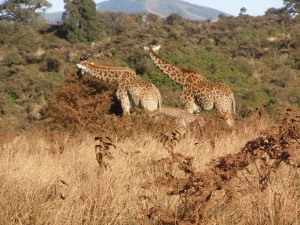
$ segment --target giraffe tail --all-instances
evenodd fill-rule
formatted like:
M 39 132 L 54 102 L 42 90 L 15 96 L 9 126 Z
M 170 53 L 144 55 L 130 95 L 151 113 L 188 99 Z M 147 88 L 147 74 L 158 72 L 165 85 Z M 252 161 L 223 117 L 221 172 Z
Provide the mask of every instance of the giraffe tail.
M 162 105 L 162 100 L 161 95 L 158 96 L 157 109 L 160 109 Z
M 232 110 L 235 115 L 236 113 L 236 103 L 233 93 L 231 93 L 232 105 Z

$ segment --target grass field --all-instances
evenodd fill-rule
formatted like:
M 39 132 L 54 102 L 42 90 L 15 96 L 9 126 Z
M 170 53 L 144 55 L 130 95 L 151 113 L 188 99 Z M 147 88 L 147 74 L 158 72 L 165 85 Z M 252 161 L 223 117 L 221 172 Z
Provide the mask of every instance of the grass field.
M 72 135 L 67 132 L 47 133 L 37 132 L 2 135 L 0 141 L 0 224 L 191 224 L 300 224 L 300 195 L 299 164 L 293 167 L 284 163 L 277 166 L 273 166 L 269 176 L 263 176 L 264 168 L 258 160 L 239 171 L 218 190 L 210 191 L 209 198 L 201 202 L 196 190 L 185 186 L 186 193 L 174 194 L 174 187 L 180 188 L 183 182 L 198 182 L 196 173 L 210 173 L 212 160 L 233 156 L 240 153 L 242 148 L 250 141 L 258 137 L 274 124 L 269 119 L 253 117 L 239 122 L 237 130 L 220 132 L 213 136 L 199 135 L 177 132 L 153 135 L 143 133 L 131 138 L 118 139 L 112 135 L 99 134 L 100 140 L 95 141 L 95 135 L 84 133 Z M 190 165 L 196 172 L 187 172 L 182 165 L 174 160 L 175 154 L 184 161 L 191 160 Z M 99 145 L 97 159 L 95 152 L 95 144 Z M 201 187 L 200 182 L 191 188 Z M 207 133 L 214 128 L 205 128 Z M 261 179 L 267 177 L 264 184 Z M 298 153 L 295 158 L 299 160 Z

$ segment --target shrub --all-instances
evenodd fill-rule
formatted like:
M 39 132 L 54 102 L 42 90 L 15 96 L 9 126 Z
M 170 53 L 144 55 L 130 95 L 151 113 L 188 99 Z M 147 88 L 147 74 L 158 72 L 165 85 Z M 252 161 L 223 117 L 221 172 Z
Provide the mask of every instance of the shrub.
M 61 64 L 62 64 L 59 58 L 55 56 L 51 56 L 53 57 L 45 57 L 42 62 L 40 66 L 40 71 L 45 72 L 57 72 L 57 73 L 59 72 L 61 68 Z
M 26 61 L 21 53 L 17 51 L 10 51 L 12 52 L 8 52 L 3 59 L 2 62 L 3 65 L 10 67 L 13 65 L 18 65 L 25 64 Z

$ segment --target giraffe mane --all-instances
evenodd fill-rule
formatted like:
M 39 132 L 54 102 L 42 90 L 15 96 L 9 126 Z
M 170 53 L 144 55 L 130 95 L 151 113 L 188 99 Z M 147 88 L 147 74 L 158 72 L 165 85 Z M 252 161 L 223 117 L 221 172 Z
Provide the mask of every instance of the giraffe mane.
M 171 63 L 161 57 L 151 48 L 149 48 L 149 52 L 151 53 L 161 60 L 168 64 L 172 64 Z
M 153 54 L 158 58 L 168 64 L 172 64 L 171 63 L 161 57 L 151 48 L 149 48 L 149 51 Z M 199 73 L 198 71 L 190 69 L 187 69 L 176 66 L 176 67 L 182 71 L 184 73 Z
M 183 73 L 200 73 L 197 71 L 192 69 L 188 69 L 180 68 L 181 69 Z

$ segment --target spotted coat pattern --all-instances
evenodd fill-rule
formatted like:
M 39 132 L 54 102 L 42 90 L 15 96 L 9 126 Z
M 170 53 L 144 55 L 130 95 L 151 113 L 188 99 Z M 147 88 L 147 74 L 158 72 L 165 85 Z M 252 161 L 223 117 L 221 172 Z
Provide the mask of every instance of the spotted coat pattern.
M 234 125 L 235 101 L 233 93 L 229 86 L 223 83 L 213 82 L 208 80 L 199 72 L 192 70 L 183 69 L 173 65 L 160 57 L 155 51 L 154 49 L 160 49 L 156 47 L 148 48 L 150 47 L 144 47 L 145 50 L 148 51 L 153 62 L 159 69 L 171 79 L 181 86 L 182 86 L 181 102 L 185 105 L 186 110 L 191 113 L 197 113 L 202 109 L 207 110 L 211 110 L 214 108 L 217 110 L 221 117 L 223 117 L 228 125 L 231 127 Z
M 98 66 L 91 63 L 86 62 L 82 62 L 76 66 L 81 70 L 81 74 L 88 74 L 98 79 L 109 82 L 115 82 L 118 84 L 118 88 L 116 94 L 117 99 L 120 101 L 123 112 L 123 114 L 130 114 L 131 109 L 134 107 L 138 107 L 147 111 L 153 111 L 159 109 L 161 105 L 161 96 L 159 91 L 157 87 L 153 84 L 141 79 L 135 72 L 133 69 L 125 67 L 116 67 Z
M 169 106 L 161 106 L 161 108 L 159 110 L 160 113 L 173 117 L 179 125 L 186 127 L 190 125 L 192 123 L 196 123 L 201 127 L 205 125 L 205 121 L 204 118 L 199 115 L 190 113 L 186 110 L 181 108 Z

